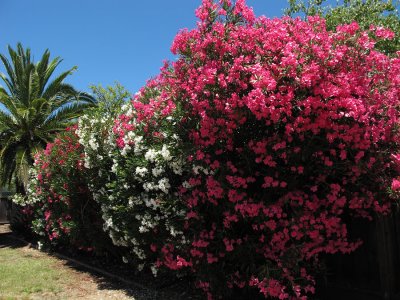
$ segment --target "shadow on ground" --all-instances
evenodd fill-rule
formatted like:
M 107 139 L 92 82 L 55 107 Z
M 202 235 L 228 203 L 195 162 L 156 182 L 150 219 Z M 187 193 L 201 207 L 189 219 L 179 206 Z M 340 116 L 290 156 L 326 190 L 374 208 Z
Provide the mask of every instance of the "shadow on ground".
M 169 285 L 163 289 L 164 288 L 158 289 L 151 288 L 152 284 L 150 282 L 146 288 L 147 284 L 137 284 L 133 281 L 131 285 L 125 282 L 121 282 L 118 278 L 114 278 L 106 276 L 95 270 L 90 269 L 85 266 L 80 265 L 73 262 L 64 260 L 64 264 L 69 267 L 80 272 L 84 272 L 91 275 L 94 279 L 98 286 L 98 290 L 120 290 L 124 292 L 128 297 L 131 297 L 135 300 L 151 300 L 149 299 L 159 300 L 163 299 L 176 300 L 197 299 L 184 292 L 177 292 L 177 290 L 182 290 L 182 287 L 175 288 L 176 284 Z M 123 277 L 123 276 L 116 274 L 118 276 Z
M 117 278 L 105 275 L 95 270 L 91 269 L 89 263 L 89 268 L 69 260 L 60 259 L 57 254 L 48 254 L 57 258 L 66 266 L 74 270 L 90 275 L 96 283 L 99 290 L 103 290 L 108 291 L 119 290 L 126 294 L 126 296 L 136 300 L 156 300 L 160 299 L 179 300 L 202 299 L 198 295 L 191 293 L 189 287 L 185 285 L 185 281 L 170 281 L 155 288 L 155 284 L 152 285 L 151 278 L 145 279 L 141 278 L 137 280 L 141 284 L 135 284 L 135 278 L 129 278 L 132 283 L 123 282 Z M 309 299 L 322 300 L 383 300 L 384 296 L 380 295 L 337 286 L 338 287 L 319 287 L 315 296 Z M 32 247 L 32 245 L 18 238 L 12 233 L 7 225 L 0 225 L 0 249 L 7 248 L 18 249 L 16 248 Z M 91 263 L 93 267 L 101 269 L 120 277 L 126 278 L 125 274 L 119 274 L 107 269 L 104 265 L 100 266 Z M 241 300 L 254 300 L 254 298 L 248 299 L 241 298 Z M 400 298 L 395 297 L 396 300 Z
M 171 282 L 158 288 L 154 288 L 154 285 L 149 282 L 143 282 L 143 280 L 137 280 L 141 283 L 135 283 L 135 280 L 129 279 L 132 283 L 124 282 L 118 279 L 118 276 L 124 278 L 123 274 L 116 274 L 112 270 L 108 270 L 103 266 L 99 266 L 84 262 L 87 266 L 81 265 L 79 258 L 76 262 L 66 259 L 60 258 L 58 254 L 54 253 L 49 253 L 47 254 L 58 259 L 66 266 L 76 271 L 90 275 L 98 286 L 98 290 L 107 290 L 111 291 L 115 290 L 119 290 L 126 294 L 126 296 L 136 300 L 151 300 L 166 299 L 173 300 L 200 299 L 188 293 L 189 287 L 185 287 L 183 282 Z M 15 249 L 29 247 L 35 248 L 34 246 L 26 242 L 21 238 L 17 236 L 10 230 L 8 225 L 0 225 L 0 249 L 8 248 Z M 91 266 L 110 273 L 116 276 L 108 276 L 98 271 L 92 269 Z
M 25 247 L 27 246 L 27 244 L 21 241 L 16 240 L 13 235 L 12 233 L 0 233 L 0 249 L 3 248 L 11 248 L 13 249 Z

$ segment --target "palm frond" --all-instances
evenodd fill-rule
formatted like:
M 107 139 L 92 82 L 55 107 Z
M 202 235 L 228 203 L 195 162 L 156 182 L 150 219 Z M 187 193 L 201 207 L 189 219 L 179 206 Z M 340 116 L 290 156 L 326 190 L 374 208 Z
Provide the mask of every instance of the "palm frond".
M 37 63 L 36 68 L 35 78 L 35 82 L 37 86 L 37 93 L 36 97 L 39 97 L 43 92 L 45 88 L 47 82 L 46 78 L 48 78 L 47 75 L 48 70 L 49 66 L 48 65 L 49 63 L 50 53 L 48 49 L 46 49 L 39 62 Z M 51 72 L 50 70 L 50 75 L 54 70 L 56 66 L 56 64 Z
M 62 61 L 63 60 L 59 57 L 55 57 L 50 63 L 51 64 L 47 64 L 45 74 L 43 77 L 43 88 L 46 86 L 51 76 L 53 75 L 54 71 Z
M 16 159 L 15 161 L 16 156 L 17 148 L 15 144 L 12 140 L 7 140 L 6 143 L 1 145 L 0 156 L 0 164 L 1 174 L 0 183 L 3 185 L 11 182 L 14 173 L 16 168 Z
M 87 102 L 87 103 L 92 105 L 93 106 L 97 106 L 98 104 L 98 103 L 97 99 L 90 94 L 85 92 L 81 92 L 76 96 L 76 100 L 79 101 Z
M 23 73 L 23 65 L 20 57 L 17 52 L 12 49 L 11 46 L 8 46 L 9 56 L 10 56 L 13 67 L 13 70 L 15 75 L 14 79 L 15 81 L 14 86 L 15 84 L 15 88 L 18 88 L 18 84 L 20 84 L 22 83 Z
M 31 64 L 31 52 L 30 48 L 26 48 L 25 51 L 21 43 L 18 43 L 17 46 L 17 52 L 19 57 L 20 57 L 23 67 L 25 68 Z
M 17 126 L 15 118 L 10 114 L 8 114 L 5 112 L 1 110 L 0 111 L 0 131 L 2 127 L 3 128 L 12 128 Z
M 12 89 L 13 96 L 15 96 L 15 100 L 18 101 L 25 106 L 29 106 L 30 95 L 31 89 L 32 73 L 35 67 L 30 61 L 30 50 L 28 47 L 24 53 L 24 51 L 20 42 L 17 46 L 17 51 L 13 50 L 10 46 L 8 46 L 9 54 L 13 65 L 14 79 L 14 85 Z
M 10 62 L 4 55 L 0 54 L 0 58 L 5 68 L 9 78 L 8 80 L 4 73 L 3 75 L 1 72 L 1 77 L 6 84 L 9 89 L 10 93 L 14 93 L 14 88 L 16 84 L 16 76 L 13 68 Z
M 6 85 L 12 96 L 13 95 L 16 93 L 15 86 L 13 82 L 14 82 L 14 77 L 13 79 L 10 75 L 10 78 L 6 78 L 8 77 L 3 73 L 0 72 L 0 77 Z
M 76 97 L 79 93 L 72 85 L 64 83 L 59 84 L 59 91 L 54 97 L 50 99 L 50 106 L 52 111 L 58 108 L 68 104 L 72 102 L 76 101 Z
M 11 100 L 14 99 L 5 94 L 0 93 L 0 102 L 9 113 L 13 115 L 15 119 L 18 119 L 18 110 L 15 101 Z
M 0 87 L 0 96 L 3 95 L 8 96 L 8 91 L 7 93 L 6 89 L 1 86 Z
M 56 121 L 60 122 L 69 121 L 77 118 L 87 109 L 93 106 L 92 105 L 91 103 L 81 102 L 74 102 L 72 103 L 64 106 L 53 111 L 46 120 L 45 119 L 44 125 L 47 123 Z
M 61 74 L 51 82 L 48 85 L 44 91 L 42 95 L 43 98 L 50 99 L 55 97 L 59 92 L 59 88 L 60 86 L 67 76 L 71 75 L 77 68 L 78 67 L 74 67 L 69 70 Z
M 32 98 L 32 92 L 34 88 L 33 83 L 33 74 L 35 66 L 33 64 L 29 64 L 29 65 L 24 66 L 24 71 L 22 79 L 22 84 L 23 88 L 19 89 L 19 99 L 21 103 L 27 107 L 29 107 L 30 100 L 35 97 L 33 96 Z

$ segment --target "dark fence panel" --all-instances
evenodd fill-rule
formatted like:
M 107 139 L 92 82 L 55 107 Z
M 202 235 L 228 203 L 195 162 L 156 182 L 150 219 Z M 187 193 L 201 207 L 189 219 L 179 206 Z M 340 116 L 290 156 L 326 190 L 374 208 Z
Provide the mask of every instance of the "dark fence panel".
M 7 198 L 0 198 L 0 224 L 9 223 L 11 222 L 11 220 L 13 213 L 13 203 Z
M 327 293 L 322 299 L 339 299 L 338 296 L 343 300 L 348 299 L 375 299 L 400 300 L 400 214 L 398 210 L 388 216 L 380 217 L 373 222 L 358 220 L 348 220 L 350 236 L 361 238 L 364 243 L 358 250 L 351 254 L 347 255 L 340 254 L 325 256 L 326 267 L 326 277 L 319 281 L 322 289 Z M 344 297 L 347 293 L 350 297 Z

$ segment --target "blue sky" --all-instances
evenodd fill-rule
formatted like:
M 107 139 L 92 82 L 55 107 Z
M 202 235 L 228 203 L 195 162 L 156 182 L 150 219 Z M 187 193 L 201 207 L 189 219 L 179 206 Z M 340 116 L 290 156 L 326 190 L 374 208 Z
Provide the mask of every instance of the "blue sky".
M 0 0 L 0 53 L 6 54 L 8 44 L 15 48 L 16 42 L 20 42 L 26 47 L 30 47 L 37 61 L 46 48 L 50 49 L 52 56 L 59 56 L 64 59 L 58 70 L 60 72 L 76 65 L 79 70 L 66 80 L 80 90 L 88 91 L 91 84 L 111 85 L 117 80 L 131 92 L 134 93 L 145 84 L 146 80 L 157 74 L 165 59 L 172 60 L 170 47 L 174 37 L 181 28 L 195 28 L 196 20 L 194 11 L 200 4 L 202 0 L 156 0 L 150 1 L 128 0 Z M 271 17 L 281 16 L 287 5 L 287 0 L 248 0 L 247 3 L 252 6 L 256 14 Z

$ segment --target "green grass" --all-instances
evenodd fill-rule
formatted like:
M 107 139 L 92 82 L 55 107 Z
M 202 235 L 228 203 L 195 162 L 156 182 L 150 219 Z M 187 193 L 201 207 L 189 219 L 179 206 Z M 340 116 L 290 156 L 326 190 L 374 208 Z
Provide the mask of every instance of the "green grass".
M 62 291 L 62 287 L 68 284 L 69 277 L 66 269 L 62 267 L 56 259 L 44 255 L 30 249 L 22 248 L 0 248 L 0 300 L 7 299 L 28 299 L 32 296 L 53 296 Z

